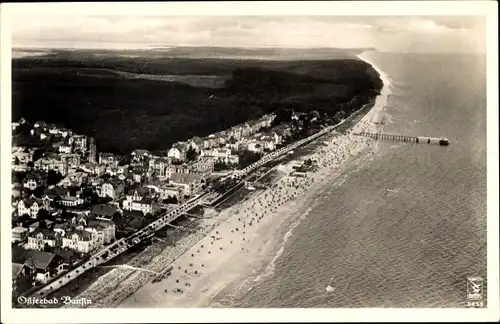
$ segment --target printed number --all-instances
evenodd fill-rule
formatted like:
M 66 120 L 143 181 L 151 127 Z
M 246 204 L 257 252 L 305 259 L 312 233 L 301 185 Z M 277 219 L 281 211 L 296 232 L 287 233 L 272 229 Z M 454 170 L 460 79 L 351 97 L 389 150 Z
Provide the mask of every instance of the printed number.
M 468 301 L 467 304 L 468 307 L 484 307 L 484 302 L 482 301 Z

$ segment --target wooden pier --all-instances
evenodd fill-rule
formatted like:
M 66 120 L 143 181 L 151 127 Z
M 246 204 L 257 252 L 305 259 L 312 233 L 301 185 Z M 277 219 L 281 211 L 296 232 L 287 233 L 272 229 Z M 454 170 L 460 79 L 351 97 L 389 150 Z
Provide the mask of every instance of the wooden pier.
M 393 134 L 373 133 L 362 132 L 360 133 L 352 133 L 357 136 L 362 136 L 371 138 L 375 140 L 379 140 L 394 141 L 412 143 L 431 144 L 444 145 L 448 145 L 449 143 L 448 139 L 444 138 L 428 137 L 414 136 L 410 136 Z

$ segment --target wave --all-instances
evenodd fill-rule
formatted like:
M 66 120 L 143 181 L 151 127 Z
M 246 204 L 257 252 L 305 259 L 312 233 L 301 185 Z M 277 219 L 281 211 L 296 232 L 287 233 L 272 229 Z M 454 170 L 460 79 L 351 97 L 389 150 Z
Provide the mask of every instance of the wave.
M 282 254 L 286 245 L 287 241 L 292 237 L 293 230 L 307 217 L 314 208 L 318 200 L 316 199 L 311 207 L 308 208 L 299 218 L 299 219 L 294 222 L 291 227 L 286 233 L 283 238 L 280 248 L 277 252 L 264 271 L 253 280 L 253 282 L 259 282 L 273 275 L 276 267 L 276 262 Z
M 271 260 L 263 271 L 253 279 L 249 278 L 243 281 L 231 295 L 224 298 L 225 303 L 234 304 L 237 294 L 240 300 L 251 291 L 255 288 L 255 284 L 259 284 L 275 275 L 276 264 L 277 260 L 281 257 L 285 250 L 287 242 L 291 238 L 296 227 L 300 225 L 303 220 L 307 218 L 315 208 L 322 197 L 328 196 L 328 194 L 317 193 L 311 197 L 316 197 L 309 208 L 307 208 L 297 220 L 293 222 L 289 229 L 284 235 L 279 248 Z M 365 122 L 375 120 L 374 116 L 381 114 L 386 114 L 385 109 L 388 102 L 388 98 L 392 90 L 391 80 L 385 72 L 370 61 L 360 55 L 359 58 L 371 65 L 379 74 L 383 82 L 384 86 L 380 94 L 377 98 L 374 107 L 355 125 L 351 129 L 351 131 L 364 120 Z M 359 171 L 374 158 L 370 156 L 362 154 L 356 158 L 357 162 L 354 172 Z M 338 187 L 344 184 L 348 176 L 348 172 L 342 176 L 334 180 L 330 188 Z M 359 146 L 351 148 L 351 154 L 355 155 L 362 152 L 366 144 L 360 143 Z M 378 144 L 376 141 L 371 147 L 374 152 L 378 151 Z M 365 158 L 357 159 L 362 156 Z M 353 163 L 353 160 L 347 159 Z M 248 286 L 253 283 L 252 287 Z

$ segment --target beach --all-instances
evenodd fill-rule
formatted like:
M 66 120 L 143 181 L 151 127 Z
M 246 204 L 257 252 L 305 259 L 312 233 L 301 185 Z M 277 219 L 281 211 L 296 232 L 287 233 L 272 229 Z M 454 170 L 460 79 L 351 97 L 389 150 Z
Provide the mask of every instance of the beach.
M 345 134 L 333 133 L 318 140 L 321 144 L 312 155 L 317 162 L 317 169 L 303 178 L 290 175 L 297 160 L 277 167 L 280 178 L 267 189 L 255 192 L 244 201 L 228 208 L 211 218 L 202 221 L 198 226 L 199 232 L 189 234 L 178 241 L 174 247 L 167 247 L 148 262 L 139 266 L 154 272 L 139 271 L 133 268 L 115 268 L 99 278 L 77 297 L 93 299 L 92 307 L 146 308 L 151 307 L 226 307 L 252 289 L 254 285 L 272 275 L 275 261 L 279 258 L 287 241 L 292 235 L 293 230 L 308 214 L 314 204 L 315 197 L 326 187 L 346 180 L 339 178 L 346 166 L 362 154 L 368 154 L 376 147 L 369 139 L 350 134 L 359 131 L 376 132 L 377 124 L 384 112 L 390 88 L 389 78 L 382 71 L 372 64 L 381 76 L 384 86 L 381 95 L 377 97 L 375 105 Z M 171 274 L 157 283 L 151 281 L 158 276 L 152 272 L 159 273 L 171 266 Z
M 120 307 L 128 308 L 137 307 L 221 307 L 230 306 L 232 301 L 251 289 L 254 284 L 272 275 L 275 260 L 280 256 L 283 246 L 292 234 L 293 229 L 303 217 L 307 217 L 315 196 L 326 186 L 332 185 L 339 177 L 345 164 L 372 146 L 368 139 L 349 134 L 345 135 L 336 134 L 327 140 L 324 145 L 313 154 L 317 161 L 319 169 L 315 172 L 308 172 L 306 179 L 288 175 L 294 162 L 278 167 L 284 176 L 270 188 L 242 203 L 222 211 L 219 217 L 225 220 L 172 264 L 173 269 L 171 275 L 159 282 L 148 282 L 118 305 Z M 374 121 L 383 113 L 387 91 L 378 98 L 375 106 L 352 128 L 350 132 L 367 131 L 375 131 Z M 378 70 L 384 83 L 384 89 L 388 89 L 389 81 L 382 71 Z

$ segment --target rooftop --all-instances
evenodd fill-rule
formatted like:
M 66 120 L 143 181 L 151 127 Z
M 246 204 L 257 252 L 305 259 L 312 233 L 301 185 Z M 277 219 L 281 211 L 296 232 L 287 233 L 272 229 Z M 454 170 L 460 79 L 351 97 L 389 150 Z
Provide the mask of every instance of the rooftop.
M 21 271 L 24 266 L 23 264 L 16 263 L 12 263 L 12 279 L 14 279 L 18 277 L 21 272 Z
M 14 233 L 20 233 L 27 232 L 28 230 L 27 228 L 21 227 L 19 226 L 12 229 L 13 234 Z
M 104 215 L 110 217 L 112 217 L 115 213 L 119 212 L 119 209 L 117 207 L 107 204 L 100 204 L 102 205 L 98 205 L 92 206 L 91 211 L 91 213 L 98 215 Z
M 49 265 L 53 260 L 55 256 L 55 254 L 47 252 L 40 251 L 34 250 L 32 250 L 28 252 L 28 258 L 25 263 L 27 265 L 33 268 L 41 270 L 46 270 Z
M 173 173 L 170 177 L 170 181 L 176 183 L 181 183 L 186 184 L 195 181 L 200 181 L 204 178 L 202 175 L 189 173 Z

